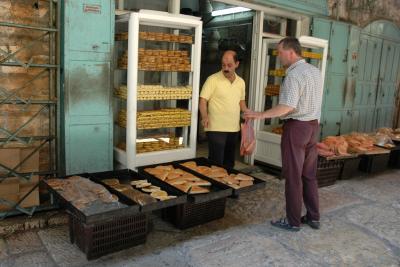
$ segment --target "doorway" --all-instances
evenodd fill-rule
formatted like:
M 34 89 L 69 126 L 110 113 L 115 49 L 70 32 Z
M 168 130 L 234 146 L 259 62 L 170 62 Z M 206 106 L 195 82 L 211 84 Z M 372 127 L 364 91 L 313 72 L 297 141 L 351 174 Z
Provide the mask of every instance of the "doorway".
M 243 9 L 239 12 L 229 13 L 232 8 L 238 8 L 238 7 L 214 1 L 208 1 L 207 8 L 203 7 L 199 8 L 204 11 L 202 15 L 203 25 L 203 30 L 202 53 L 200 79 L 200 89 L 209 76 L 221 70 L 221 58 L 225 50 L 232 50 L 236 51 L 240 62 L 239 67 L 235 73 L 244 80 L 246 85 L 246 100 L 248 99 L 250 79 L 251 57 L 251 53 L 253 30 L 253 22 L 254 12 L 249 9 Z M 208 155 L 208 144 L 205 131 L 201 123 L 200 113 L 199 115 L 197 155 L 207 157 Z M 239 150 L 240 146 L 240 139 L 237 140 L 235 157 L 236 161 L 243 162 L 244 158 L 240 156 Z M 218 15 L 218 12 L 227 14 L 222 15 Z M 216 15 L 214 11 L 218 11 Z

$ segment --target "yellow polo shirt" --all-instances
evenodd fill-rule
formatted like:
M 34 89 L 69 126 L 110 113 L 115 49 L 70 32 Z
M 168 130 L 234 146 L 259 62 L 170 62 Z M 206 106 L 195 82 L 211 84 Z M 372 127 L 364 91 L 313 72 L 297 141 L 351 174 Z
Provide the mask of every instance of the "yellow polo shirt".
M 243 79 L 237 75 L 233 83 L 232 83 L 223 75 L 222 71 L 220 71 L 208 77 L 208 78 L 202 88 L 200 96 L 208 101 L 208 106 L 209 128 L 204 129 L 207 131 L 235 132 L 240 131 L 240 101 L 245 99 L 245 83 Z

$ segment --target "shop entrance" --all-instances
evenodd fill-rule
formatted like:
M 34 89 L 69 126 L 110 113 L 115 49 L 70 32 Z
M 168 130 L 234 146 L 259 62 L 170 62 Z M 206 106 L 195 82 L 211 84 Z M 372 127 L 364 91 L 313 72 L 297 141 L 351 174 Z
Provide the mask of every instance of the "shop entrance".
M 201 7 L 203 24 L 202 59 L 201 58 L 200 90 L 204 83 L 209 76 L 221 70 L 221 57 L 224 51 L 229 50 L 233 50 L 237 52 L 240 63 L 239 67 L 236 71 L 237 75 L 244 79 L 246 86 L 246 101 L 248 97 L 250 81 L 251 54 L 253 27 L 253 21 L 254 13 L 252 10 L 213 1 L 205 1 L 204 7 Z M 197 156 L 208 156 L 208 143 L 204 129 L 201 123 L 200 113 L 199 116 Z M 245 159 L 240 156 L 239 150 L 240 146 L 240 138 L 238 138 L 236 148 L 236 161 L 242 161 Z
M 255 109 L 258 111 L 263 111 L 271 108 L 277 105 L 279 101 L 279 91 L 285 75 L 285 71 L 277 57 L 277 46 L 280 40 L 277 38 L 263 38 L 262 42 L 261 67 L 259 71 L 259 80 L 257 92 L 255 96 L 256 102 Z M 253 158 L 257 161 L 261 163 L 278 167 L 282 167 L 281 156 L 281 135 L 283 131 L 282 126 L 282 121 L 278 118 L 268 119 L 255 121 L 255 129 L 257 142 L 256 149 Z M 302 56 L 307 62 L 314 65 L 320 69 L 324 80 L 326 64 L 328 41 L 308 36 L 303 36 L 299 38 L 302 47 Z

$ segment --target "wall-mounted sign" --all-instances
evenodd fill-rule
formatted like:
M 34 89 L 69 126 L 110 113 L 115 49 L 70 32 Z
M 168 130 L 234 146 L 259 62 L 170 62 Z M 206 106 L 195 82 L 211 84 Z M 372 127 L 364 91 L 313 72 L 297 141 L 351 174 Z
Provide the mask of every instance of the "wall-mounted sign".
M 83 12 L 86 13 L 101 14 L 101 5 L 84 4 L 83 7 Z

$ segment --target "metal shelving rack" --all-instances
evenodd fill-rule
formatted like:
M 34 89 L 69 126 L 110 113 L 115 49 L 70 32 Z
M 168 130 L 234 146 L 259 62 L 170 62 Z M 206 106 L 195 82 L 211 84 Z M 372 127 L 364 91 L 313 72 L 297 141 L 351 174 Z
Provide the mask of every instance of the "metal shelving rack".
M 57 137 L 57 129 L 59 129 L 59 100 L 60 54 L 60 11 L 61 5 L 56 1 L 45 1 L 48 5 L 49 18 L 48 25 L 43 25 L 39 26 L 5 22 L 0 22 L 0 27 L 9 27 L 44 32 L 39 37 L 26 43 L 16 51 L 11 53 L 7 51 L 0 49 L 0 66 L 4 66 L 28 69 L 37 68 L 42 70 L 26 83 L 16 88 L 4 88 L 0 85 L 0 108 L 5 105 L 13 105 L 18 106 L 22 112 L 26 112 L 29 107 L 35 105 L 38 109 L 27 121 L 23 123 L 13 132 L 0 125 L 0 131 L 7 136 L 4 138 L 0 138 L 0 148 L 4 147 L 12 141 L 17 141 L 22 144 L 29 145 L 35 144 L 34 150 L 21 160 L 17 165 L 12 168 L 0 164 L 0 167 L 6 170 L 7 174 L 0 176 L 0 183 L 12 177 L 16 177 L 30 181 L 33 175 L 46 176 L 54 175 L 57 173 L 59 144 Z M 9 216 L 23 213 L 31 216 L 35 211 L 51 209 L 55 207 L 52 196 L 50 194 L 50 204 L 36 206 L 29 208 L 20 207 L 20 203 L 30 195 L 39 185 L 38 182 L 30 191 L 20 198 L 18 202 L 14 202 L 0 198 L 0 204 L 11 207 L 10 211 L 0 212 L 0 220 Z M 28 50 L 38 42 L 43 40 L 47 37 L 49 46 L 48 53 L 49 58 L 48 63 L 44 64 L 35 63 L 32 58 L 27 62 L 23 62 L 17 58 L 18 53 L 24 50 Z M 22 173 L 17 170 L 20 166 L 48 144 L 49 159 L 48 157 L 48 169 L 29 173 Z M 21 98 L 17 93 L 30 86 L 37 80 L 48 74 L 48 99 L 30 100 L 36 94 L 33 89 L 30 98 Z M 23 136 L 19 133 L 28 126 L 46 110 L 48 113 L 48 134 L 43 136 Z

